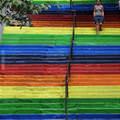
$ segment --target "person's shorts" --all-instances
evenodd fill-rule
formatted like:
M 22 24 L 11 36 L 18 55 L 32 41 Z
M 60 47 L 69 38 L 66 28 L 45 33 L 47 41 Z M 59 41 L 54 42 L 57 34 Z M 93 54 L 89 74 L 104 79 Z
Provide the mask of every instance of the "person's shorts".
M 95 24 L 99 23 L 103 23 L 104 21 L 104 17 L 102 16 L 95 16 L 94 18 Z

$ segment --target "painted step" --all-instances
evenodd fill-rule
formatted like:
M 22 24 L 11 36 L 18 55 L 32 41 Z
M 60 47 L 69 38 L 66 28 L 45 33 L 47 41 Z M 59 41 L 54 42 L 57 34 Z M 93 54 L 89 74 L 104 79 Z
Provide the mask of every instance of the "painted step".
M 13 44 L 17 45 L 21 44 L 25 45 L 27 44 L 31 45 L 30 44 L 34 45 L 38 44 L 43 45 L 55 45 L 53 46 L 62 45 L 68 45 L 66 46 L 70 45 L 71 35 L 49 35 L 45 34 L 47 35 L 31 34 L 23 34 L 25 35 L 19 34 L 5 34 L 3 35 L 3 39 L 4 40 L 0 41 L 1 44 Z M 103 45 L 111 46 L 116 45 L 114 46 L 119 45 L 120 45 L 119 37 L 120 37 L 119 35 L 113 36 L 115 35 L 86 35 L 88 36 L 84 35 L 75 35 L 75 38 L 74 45 L 84 45 L 82 46 L 88 45 L 97 46 L 95 45 L 101 46 L 101 45 L 105 46 Z
M 10 65 L 4 64 L 0 64 L 1 67 L 0 72 L 1 75 L 27 75 L 25 74 L 30 75 L 65 75 L 67 71 L 67 64 L 8 64 Z M 71 73 L 74 74 L 119 74 L 120 72 L 120 64 L 115 63 L 113 64 L 71 64 Z M 8 66 L 10 67 L 7 67 Z

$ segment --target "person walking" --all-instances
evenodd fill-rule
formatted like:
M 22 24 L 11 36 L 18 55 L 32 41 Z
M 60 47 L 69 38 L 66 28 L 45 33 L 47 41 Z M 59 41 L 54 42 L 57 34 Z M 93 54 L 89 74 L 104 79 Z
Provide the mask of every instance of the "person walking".
M 103 30 L 102 29 L 102 25 L 104 20 L 104 8 L 100 0 L 97 0 L 95 6 L 94 4 L 94 8 L 93 15 L 96 26 L 96 32 L 98 35 L 99 31 Z

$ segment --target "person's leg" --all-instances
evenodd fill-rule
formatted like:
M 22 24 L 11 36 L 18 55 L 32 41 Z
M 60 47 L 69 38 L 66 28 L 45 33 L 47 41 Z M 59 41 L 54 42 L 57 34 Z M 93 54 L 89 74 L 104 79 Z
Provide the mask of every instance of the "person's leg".
M 98 35 L 99 31 L 99 20 L 98 16 L 95 16 L 94 18 L 96 26 L 96 32 Z
M 104 17 L 102 15 L 100 18 L 100 25 L 99 30 L 102 31 L 102 26 L 104 19 Z
M 102 23 L 100 23 L 99 30 L 100 31 L 102 31 Z
M 96 32 L 98 35 L 99 31 L 99 25 L 100 27 L 99 23 L 96 23 Z

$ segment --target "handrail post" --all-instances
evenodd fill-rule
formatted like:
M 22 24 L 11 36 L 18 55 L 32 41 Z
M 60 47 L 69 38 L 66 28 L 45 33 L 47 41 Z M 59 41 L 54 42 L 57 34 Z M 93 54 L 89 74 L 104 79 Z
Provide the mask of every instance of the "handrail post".
M 73 50 L 75 37 L 75 33 L 76 19 L 76 11 L 71 11 L 72 13 L 72 19 L 73 17 L 72 22 L 72 26 L 73 30 L 72 28 L 72 34 L 70 48 L 70 53 L 68 59 L 67 70 L 65 80 L 65 116 L 66 120 L 68 120 L 68 106 L 69 92 L 69 81 L 71 77 L 71 64 L 73 57 Z

